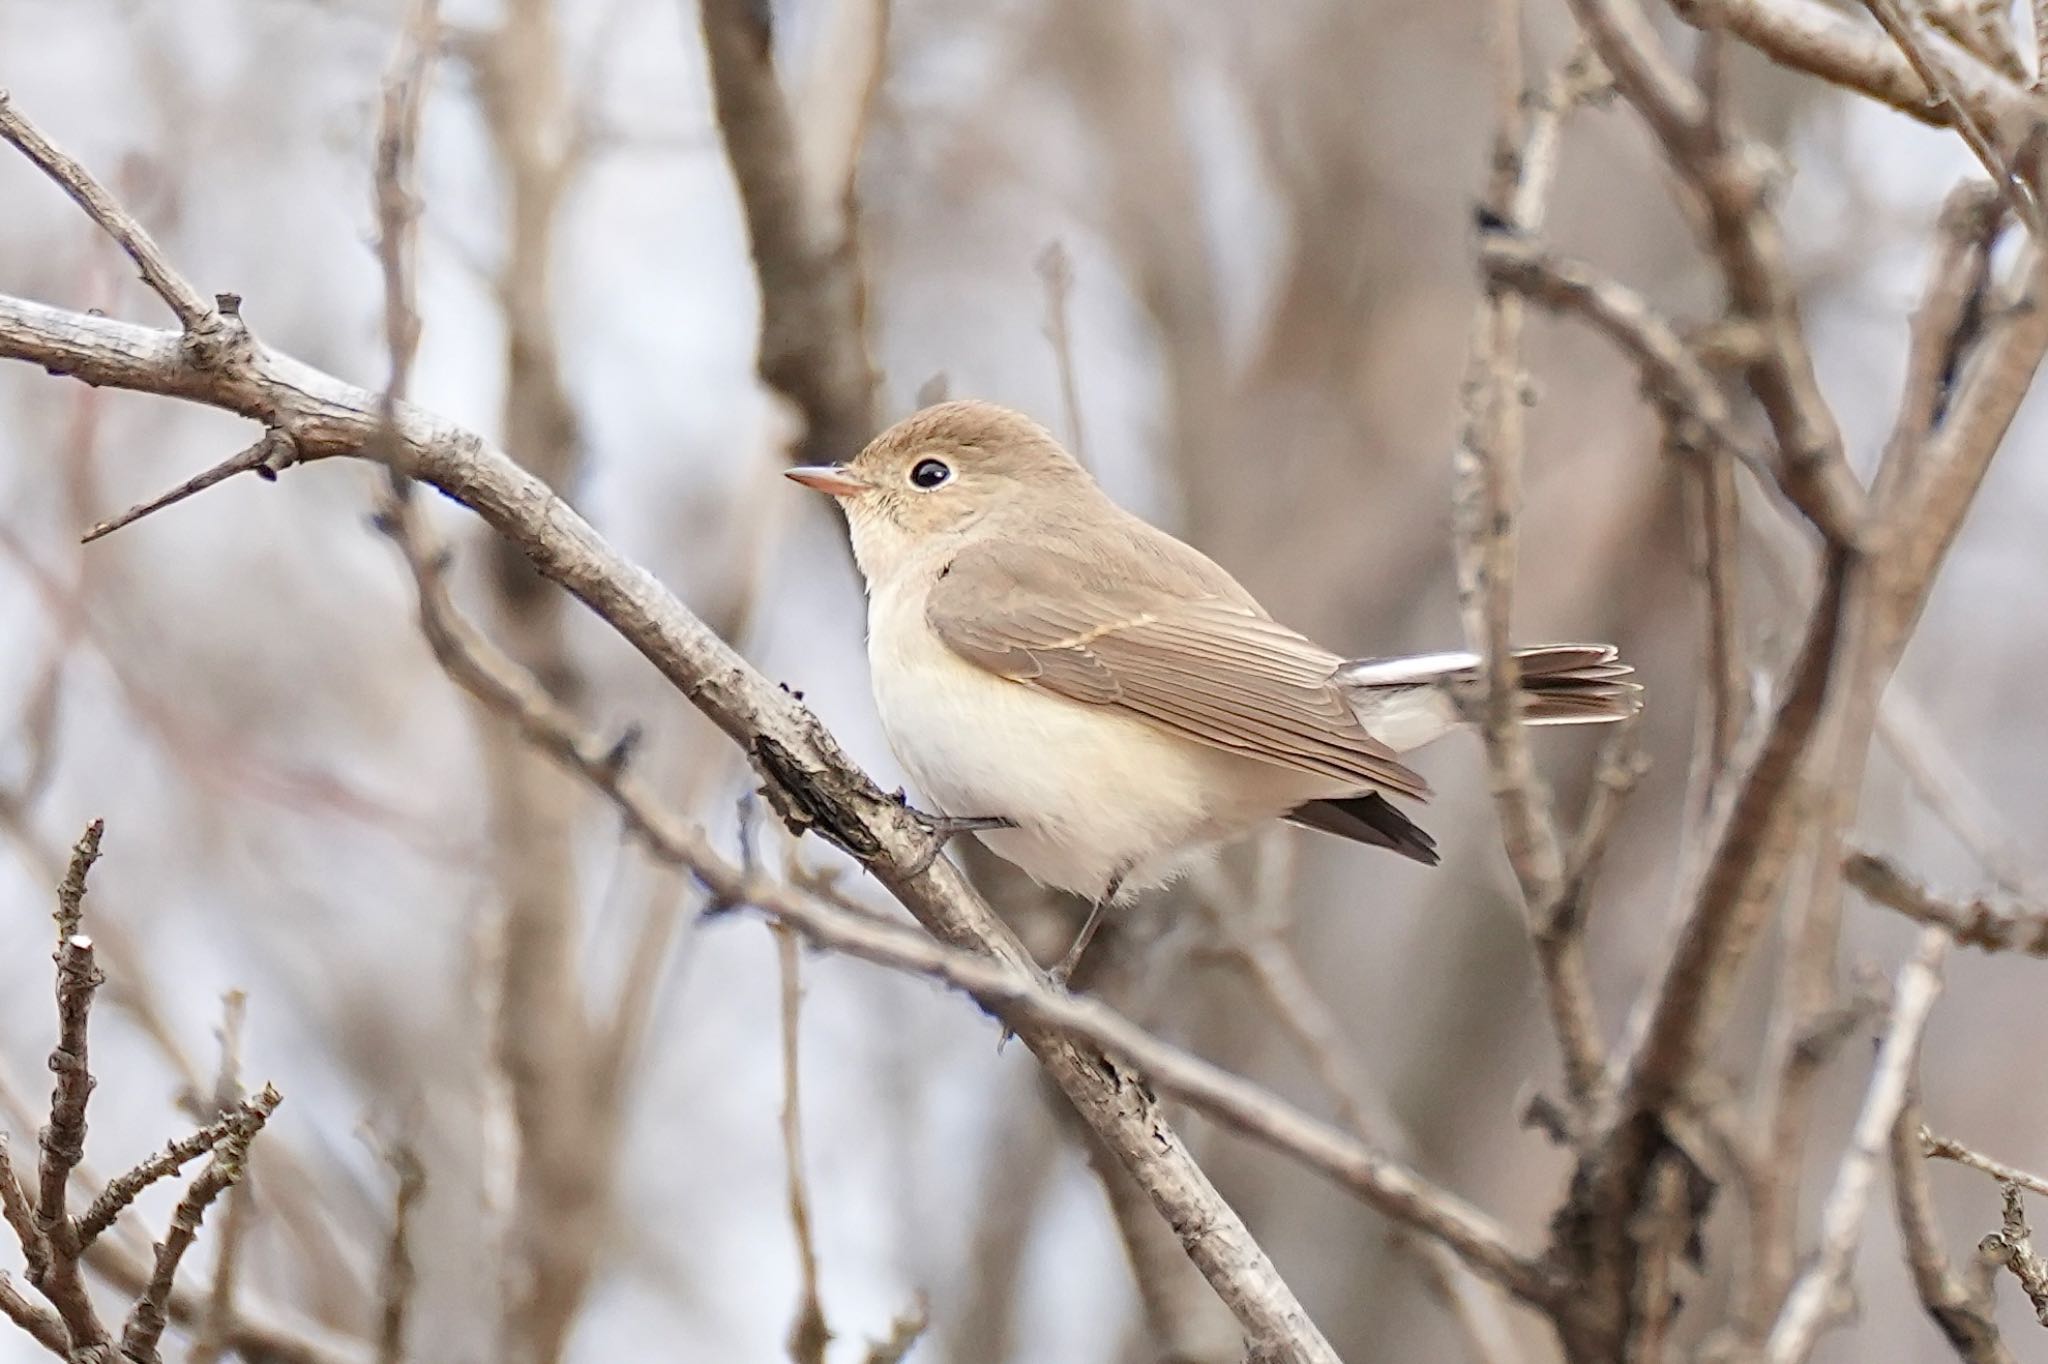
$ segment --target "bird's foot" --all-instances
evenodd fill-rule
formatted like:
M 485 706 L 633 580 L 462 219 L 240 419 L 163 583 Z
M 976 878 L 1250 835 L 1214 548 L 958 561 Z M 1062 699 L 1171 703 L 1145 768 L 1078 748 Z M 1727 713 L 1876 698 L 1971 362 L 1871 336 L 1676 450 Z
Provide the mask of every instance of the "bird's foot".
M 930 836 L 930 843 L 906 874 L 911 877 L 919 875 L 929 868 L 947 843 L 962 834 L 1017 827 L 1015 821 L 1005 816 L 956 816 L 926 813 L 905 802 L 905 809 Z
M 1122 878 L 1121 874 L 1112 878 L 1102 898 L 1091 904 L 1088 916 L 1065 954 L 1048 972 L 1048 978 L 1056 988 L 1065 991 L 1086 950 L 1103 922 L 1105 915 L 1120 886 Z

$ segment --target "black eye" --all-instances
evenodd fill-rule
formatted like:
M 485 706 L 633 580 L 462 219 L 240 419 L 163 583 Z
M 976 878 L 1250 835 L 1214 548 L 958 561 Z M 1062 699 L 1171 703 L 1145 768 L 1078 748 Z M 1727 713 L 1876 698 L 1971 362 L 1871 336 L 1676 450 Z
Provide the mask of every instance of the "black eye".
M 937 459 L 924 459 L 915 465 L 909 476 L 911 483 L 918 488 L 928 490 L 936 488 L 946 482 L 951 476 L 953 470 L 944 462 Z

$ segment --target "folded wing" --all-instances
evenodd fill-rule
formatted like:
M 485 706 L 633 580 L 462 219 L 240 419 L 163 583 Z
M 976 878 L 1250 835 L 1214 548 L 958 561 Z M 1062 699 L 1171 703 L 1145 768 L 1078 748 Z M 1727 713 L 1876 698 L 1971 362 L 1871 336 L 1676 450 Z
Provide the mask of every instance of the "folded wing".
M 1311 774 L 1425 800 L 1427 783 L 1364 729 L 1335 677 L 1344 660 L 1265 616 L 1239 594 L 1176 595 L 1166 582 L 1113 583 L 1072 553 L 1040 544 L 993 542 L 962 551 L 936 583 L 927 604 L 928 622 L 953 651 L 990 672 L 1082 703 L 1119 709 L 1184 738 Z

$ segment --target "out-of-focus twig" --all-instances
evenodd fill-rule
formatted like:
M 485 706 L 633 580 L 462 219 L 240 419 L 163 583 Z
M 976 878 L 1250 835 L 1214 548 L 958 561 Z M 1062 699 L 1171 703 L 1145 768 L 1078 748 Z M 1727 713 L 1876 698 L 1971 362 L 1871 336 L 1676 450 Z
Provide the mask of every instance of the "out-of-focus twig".
M 1808 1358 L 1820 1333 L 1835 1316 L 1835 1298 L 1845 1290 L 1866 1214 L 1898 1115 L 1905 1107 L 1927 1021 L 1940 992 L 1942 967 L 1951 944 L 1946 932 L 1927 929 L 1895 980 L 1890 1020 L 1852 1135 L 1822 1210 L 1820 1255 L 1795 1282 L 1765 1344 L 1764 1358 L 1771 1364 L 1798 1364 Z
M 1999 193 L 2010 203 L 2018 219 L 2039 239 L 2048 239 L 2048 226 L 2030 186 L 2018 176 L 1971 106 L 1958 94 L 1955 81 L 1944 68 L 1912 14 L 1888 0 L 1862 0 L 1865 7 L 1893 39 L 1923 82 L 1949 107 L 1951 124 L 1990 176 Z
M 213 1154 L 208 1166 L 187 1188 L 151 1266 L 134 1278 L 134 1301 L 122 1324 L 118 1349 L 129 1364 L 158 1364 L 157 1343 L 168 1320 L 179 1263 L 196 1236 L 203 1210 L 239 1179 L 249 1144 L 281 1100 L 269 1085 L 192 1140 L 172 1143 L 165 1152 L 106 1185 L 82 1217 L 68 1212 L 70 1187 L 83 1176 L 87 1108 L 93 1088 L 88 1046 L 92 1001 L 102 980 L 83 921 L 88 872 L 99 855 L 103 824 L 94 820 L 76 845 L 56 893 L 58 1042 L 49 1059 L 56 1082 L 39 1142 L 40 1155 L 33 1198 L 10 1163 L 6 1141 L 0 1141 L 0 1212 L 18 1244 L 32 1285 L 54 1310 L 34 1306 L 8 1282 L 0 1283 L 0 1312 L 72 1364 L 113 1364 L 115 1341 L 86 1290 L 81 1268 L 89 1256 L 97 1263 L 115 1246 L 96 1237 L 143 1188 L 207 1149 Z M 214 1330 L 216 1301 L 202 1308 L 184 1307 L 180 1317 L 200 1323 L 202 1337 Z M 237 1334 L 231 1313 L 218 1329 L 224 1337 Z M 10 1086 L 0 1085 L 11 1109 L 16 1105 Z
M 1937 1136 L 1923 1127 L 1918 1132 L 1922 1156 L 1952 1161 L 1983 1172 L 2002 1184 L 2012 1185 L 2048 1198 L 2048 1179 L 1998 1161 L 1956 1140 Z
M 386 1162 L 395 1174 L 391 1222 L 378 1282 L 377 1364 L 401 1364 L 405 1358 L 407 1327 L 417 1280 L 411 1242 L 413 1213 L 425 1190 L 425 1169 L 410 1146 L 401 1141 L 386 1152 Z
M 154 1264 L 143 1290 L 125 1321 L 120 1350 L 126 1359 L 156 1364 L 156 1345 L 169 1321 L 169 1299 L 182 1258 L 196 1239 L 207 1208 L 243 1177 L 249 1145 L 281 1100 L 276 1090 L 267 1086 L 246 1107 L 246 1116 L 214 1149 L 211 1159 L 174 1210 L 167 1232 L 157 1248 Z
M 1335 1108 L 1341 1124 L 1361 1140 L 1407 1158 L 1413 1145 L 1382 1095 L 1374 1092 L 1333 1011 L 1317 992 L 1290 941 L 1290 898 L 1294 890 L 1292 840 L 1283 831 L 1260 844 L 1251 896 L 1217 893 L 1202 896 L 1221 953 L 1239 968 L 1256 997 L 1310 1067 Z M 1507 1364 L 1522 1357 L 1512 1331 L 1488 1290 L 1474 1282 L 1445 1244 L 1397 1228 L 1389 1237 L 1394 1250 L 1410 1261 L 1457 1325 L 1475 1359 L 1485 1364 Z
M 2015 1364 L 2014 1357 L 2000 1337 L 1989 1295 L 1973 1289 L 1955 1270 L 1941 1242 L 1942 1232 L 1926 1173 L 1921 1108 L 1911 1093 L 1895 1119 L 1888 1143 L 1897 1217 L 1910 1271 L 1923 1306 L 1966 1364 Z
M 1980 1243 L 1980 1253 L 1989 1258 L 1997 1258 L 2016 1278 L 2033 1307 L 2038 1321 L 2048 1327 L 2048 1262 L 2033 1247 L 2021 1189 L 2010 1182 L 2001 1184 L 2003 1214 L 2001 1229 L 1989 1235 Z
M 871 1345 L 865 1359 L 865 1364 L 901 1364 L 928 1328 L 930 1321 L 929 1307 L 921 1296 L 912 1305 L 893 1320 L 888 1334 Z
M 1885 856 L 1858 847 L 1844 861 L 1844 876 L 1870 899 L 1915 921 L 1944 929 L 1958 944 L 1990 952 L 2012 951 L 2048 958 L 2048 910 L 1996 904 L 1981 894 L 1963 903 L 1935 896 Z
M 1862 94 L 1933 126 L 1951 126 L 1957 106 L 1933 92 L 1891 38 L 1821 0 L 1679 0 L 1671 7 L 1686 22 L 1704 30 L 1730 33 L 1776 62 Z M 2002 76 L 2000 72 L 1943 34 L 1928 35 L 1927 43 L 1945 64 L 1958 104 L 1969 108 L 1986 127 L 2003 129 L 2025 127 L 2032 117 L 2031 90 Z
M 1053 240 L 1036 257 L 1036 268 L 1042 285 L 1045 304 L 1044 332 L 1053 352 L 1066 428 L 1064 445 L 1085 468 L 1089 462 L 1071 324 L 1071 306 L 1075 283 L 1072 259 L 1061 241 Z
M 88 1042 L 91 1004 L 102 979 L 95 962 L 93 941 L 80 930 L 87 875 L 99 856 L 104 824 L 95 819 L 77 842 L 57 894 L 57 999 L 60 1037 L 48 1063 L 56 1079 L 47 1122 L 41 1132 L 35 1209 L 38 1255 L 46 1257 L 40 1266 L 31 1266 L 30 1280 L 62 1318 L 75 1351 L 106 1347 L 109 1338 L 85 1289 L 80 1263 L 83 1245 L 78 1224 L 67 1211 L 71 1175 L 84 1157 L 87 1106 L 94 1083 L 89 1069 Z
M 1996 807 L 1972 778 L 1940 735 L 1920 700 L 1897 683 L 1888 688 L 1880 705 L 1877 733 L 1920 796 L 2003 891 L 2022 896 L 2037 884 L 2033 870 Z
M 823 1364 L 833 1334 L 828 1327 L 819 1290 L 819 1271 L 803 1152 L 800 1086 L 800 1022 L 802 997 L 799 945 L 793 932 L 779 927 L 774 932 L 780 980 L 781 1071 L 784 1094 L 780 1122 L 787 1188 L 787 1205 L 798 1256 L 799 1301 L 785 1342 L 792 1364 Z
M 0 90 L 0 138 L 13 145 L 58 185 L 84 210 L 88 217 L 130 257 L 144 281 L 178 319 L 195 360 L 206 364 L 231 340 L 219 306 L 202 295 L 173 267 L 148 232 L 83 166 L 48 141 L 40 131 L 14 111 L 4 90 Z
M 251 1221 L 251 1176 L 236 1180 L 226 1194 L 209 1308 L 193 1346 L 192 1364 L 211 1364 L 225 1352 L 233 1332 L 242 1247 Z M 219 1033 L 221 1056 L 212 1096 L 212 1110 L 225 1118 L 241 1108 L 244 1097 L 240 1075 L 242 1040 L 246 1017 L 246 995 L 240 990 L 230 990 L 223 998 L 223 1015 Z
M 793 454 L 799 463 L 820 464 L 851 457 L 874 431 L 874 379 L 864 339 L 865 303 L 858 248 L 848 204 L 858 153 L 858 131 L 841 157 L 846 183 L 835 188 L 808 184 L 788 105 L 778 84 L 771 11 L 751 0 L 707 0 L 699 7 L 716 115 L 743 207 L 762 298 L 759 370 L 763 381 L 795 405 L 805 428 Z M 882 44 L 871 47 L 870 59 L 880 61 Z
M 744 748 L 766 778 L 779 812 L 850 847 L 938 940 L 906 934 L 905 952 L 937 951 L 952 970 L 975 973 L 996 992 L 1027 991 L 1004 1005 L 1019 1020 L 1018 1034 L 1090 1126 L 1133 1173 L 1259 1350 L 1286 1349 L 1321 1364 L 1335 1357 L 1259 1244 L 1181 1143 L 1149 1094 L 1122 1081 L 1094 1035 L 1052 1017 L 1073 1005 L 1051 1003 L 1015 940 L 944 859 L 925 859 L 931 838 L 910 814 L 856 769 L 810 713 L 750 667 L 647 574 L 610 549 L 572 508 L 485 441 L 402 404 L 389 421 L 378 398 L 254 343 L 218 367 L 201 369 L 186 356 L 176 336 L 0 295 L 0 358 L 31 359 L 83 379 L 241 411 L 290 433 L 302 457 L 370 458 L 450 492 L 528 554 L 549 578 L 578 595 Z M 1227 1105 L 1213 1092 L 1209 1104 L 1267 1140 L 1284 1129 L 1295 1152 L 1342 1177 L 1388 1212 L 1446 1237 L 1486 1272 L 1533 1298 L 1551 1299 L 1558 1291 L 1547 1275 L 1518 1254 L 1490 1221 L 1385 1158 L 1292 1113 L 1260 1090 L 1258 1099 Z M 579 770 L 606 771 L 609 744 L 588 752 L 568 744 Z M 1198 1069 L 1182 1074 L 1189 1087 L 1214 1079 Z M 1152 1053 L 1143 1068 L 1156 1071 L 1162 1054 Z M 812 903 L 792 898 L 793 914 Z
M 1560 932 L 1551 920 L 1563 894 L 1565 853 L 1521 722 L 1512 635 L 1527 383 L 1521 356 L 1525 303 L 1518 292 L 1490 287 L 1476 312 L 1463 395 L 1461 435 L 1453 458 L 1458 592 L 1465 639 L 1482 660 L 1473 711 L 1486 746 L 1490 781 L 1508 855 L 1521 890 L 1552 1024 L 1562 1056 L 1566 1091 L 1576 1110 L 1585 1111 L 1601 1085 L 1605 1059 L 1580 932 Z M 1502 0 L 1496 10 L 1497 117 L 1490 184 L 1482 208 L 1489 233 L 1523 236 L 1540 230 L 1556 169 L 1563 121 L 1605 78 L 1586 53 L 1575 54 L 1537 95 L 1527 86 L 1520 0 Z

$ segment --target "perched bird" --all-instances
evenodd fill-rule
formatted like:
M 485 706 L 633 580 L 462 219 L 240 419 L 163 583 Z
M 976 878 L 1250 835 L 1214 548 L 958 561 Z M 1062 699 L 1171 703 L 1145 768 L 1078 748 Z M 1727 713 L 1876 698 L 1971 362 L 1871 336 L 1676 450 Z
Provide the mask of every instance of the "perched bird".
M 994 852 L 1042 882 L 1091 899 L 1095 909 L 1054 975 L 1065 981 L 1112 901 L 1171 878 L 1190 854 L 1280 818 L 1436 864 L 1435 841 L 1386 797 L 1427 800 L 1429 785 L 1400 758 L 1460 724 L 1456 685 L 1476 674 L 1477 656 L 1458 652 L 1350 661 L 1274 620 L 1229 573 L 1198 551 L 1117 506 L 1047 431 L 1022 414 L 982 401 L 951 401 L 922 410 L 884 432 L 847 464 L 790 469 L 787 477 L 839 500 L 869 596 L 868 653 L 879 716 L 898 759 L 937 811 L 931 825 L 941 837 L 972 830 Z M 1532 725 L 1620 721 L 1640 708 L 1640 689 L 1611 645 L 1561 644 L 1519 650 L 1523 718 Z

